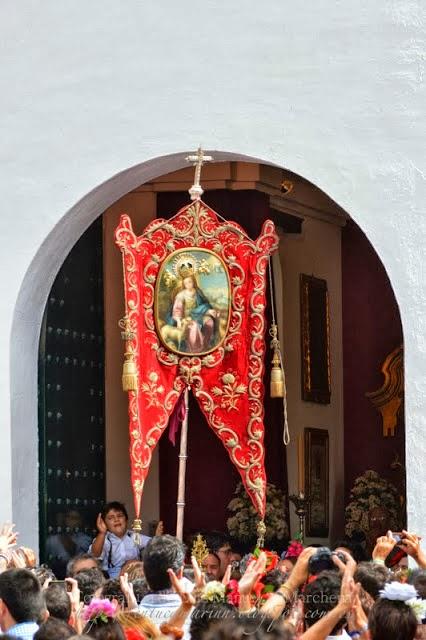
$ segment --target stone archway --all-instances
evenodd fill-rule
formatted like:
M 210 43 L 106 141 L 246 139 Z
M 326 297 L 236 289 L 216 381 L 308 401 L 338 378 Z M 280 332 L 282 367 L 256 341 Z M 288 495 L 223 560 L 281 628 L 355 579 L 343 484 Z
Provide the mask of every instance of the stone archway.
M 14 333 L 11 350 L 12 441 L 13 490 L 13 514 L 19 530 L 33 531 L 33 539 L 26 539 L 27 543 L 37 547 L 38 498 L 37 441 L 37 360 L 40 327 L 45 304 L 52 283 L 65 256 L 88 226 L 111 205 L 134 188 L 155 178 L 186 166 L 185 154 L 175 154 L 144 163 L 118 174 L 92 191 L 69 210 L 41 246 L 28 271 L 22 284 L 15 310 L 14 323 Z M 255 163 L 261 160 L 229 153 L 212 152 L 216 161 L 241 161 Z

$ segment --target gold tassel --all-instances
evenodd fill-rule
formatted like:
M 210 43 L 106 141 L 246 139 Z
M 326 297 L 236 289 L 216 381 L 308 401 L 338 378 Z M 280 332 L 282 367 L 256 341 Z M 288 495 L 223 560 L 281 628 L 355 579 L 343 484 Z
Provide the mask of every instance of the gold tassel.
M 264 549 L 264 544 L 265 544 L 264 540 L 266 532 L 266 527 L 265 523 L 263 519 L 262 519 L 258 522 L 257 529 L 257 533 L 258 537 L 257 540 L 256 547 L 261 550 Z
M 270 345 L 274 352 L 272 360 L 272 364 L 270 384 L 270 398 L 285 398 L 285 390 L 284 375 L 282 367 L 282 362 L 278 337 L 278 329 L 276 323 L 273 322 L 270 329 L 270 334 L 272 338 Z
M 133 522 L 132 528 L 133 534 L 133 539 L 136 545 L 140 545 L 141 540 L 142 524 L 142 520 L 138 518 L 135 518 Z
M 137 369 L 133 354 L 130 352 L 126 351 L 125 356 L 125 360 L 123 364 L 122 383 L 123 391 L 136 391 L 138 387 L 137 373 Z

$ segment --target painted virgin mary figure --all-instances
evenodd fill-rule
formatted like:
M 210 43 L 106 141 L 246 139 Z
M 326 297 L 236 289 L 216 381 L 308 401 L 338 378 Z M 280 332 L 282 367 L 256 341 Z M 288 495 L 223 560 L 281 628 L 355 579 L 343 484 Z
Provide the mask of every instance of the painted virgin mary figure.
M 166 318 L 166 324 L 177 328 L 179 334 L 179 350 L 188 353 L 203 353 L 214 347 L 217 342 L 218 322 L 220 311 L 214 309 L 206 296 L 199 287 L 194 273 L 187 272 L 187 274 L 183 273 L 179 284 L 173 293 L 171 306 Z

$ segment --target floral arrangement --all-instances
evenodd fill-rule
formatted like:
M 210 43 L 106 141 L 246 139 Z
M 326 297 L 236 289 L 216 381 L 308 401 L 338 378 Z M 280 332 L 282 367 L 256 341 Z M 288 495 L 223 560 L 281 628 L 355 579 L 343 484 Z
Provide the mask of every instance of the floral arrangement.
M 295 539 L 291 540 L 287 549 L 282 555 L 282 559 L 291 559 L 289 558 L 297 559 L 301 553 L 304 549 L 304 547 L 299 540 Z
M 109 619 L 114 617 L 117 611 L 117 604 L 112 602 L 108 599 L 103 599 L 93 598 L 90 603 L 83 612 L 83 618 L 86 622 L 99 623 L 97 622 L 108 623 Z
M 209 602 L 224 602 L 226 599 L 226 587 L 223 583 L 218 581 L 212 580 L 206 584 L 201 595 L 201 600 Z
M 229 503 L 227 508 L 233 515 L 227 519 L 227 526 L 230 536 L 245 544 L 253 544 L 257 538 L 257 533 L 258 515 L 241 481 L 237 486 L 233 497 Z M 282 541 L 288 539 L 288 526 L 286 520 L 286 506 L 284 493 L 273 484 L 268 483 L 266 493 L 266 503 L 265 522 L 266 528 L 265 543 L 269 543 L 277 541 Z
M 345 510 L 345 532 L 348 537 L 352 537 L 357 532 L 367 533 L 369 529 L 369 512 L 375 508 L 384 508 L 388 511 L 390 520 L 389 525 L 392 530 L 399 530 L 399 524 L 400 502 L 397 490 L 390 482 L 380 476 L 375 471 L 369 470 L 356 479 L 353 487 L 350 493 L 350 501 Z

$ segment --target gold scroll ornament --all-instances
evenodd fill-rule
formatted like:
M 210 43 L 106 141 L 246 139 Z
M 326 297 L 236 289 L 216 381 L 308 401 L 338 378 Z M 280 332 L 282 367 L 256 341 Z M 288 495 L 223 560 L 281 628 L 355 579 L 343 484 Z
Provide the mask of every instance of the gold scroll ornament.
M 402 406 L 404 394 L 403 346 L 398 347 L 387 356 L 381 368 L 383 374 L 385 379 L 381 388 L 373 392 L 368 392 L 365 394 L 382 415 L 383 427 L 383 435 L 386 437 L 390 435 L 394 437 L 398 419 L 398 414 Z

